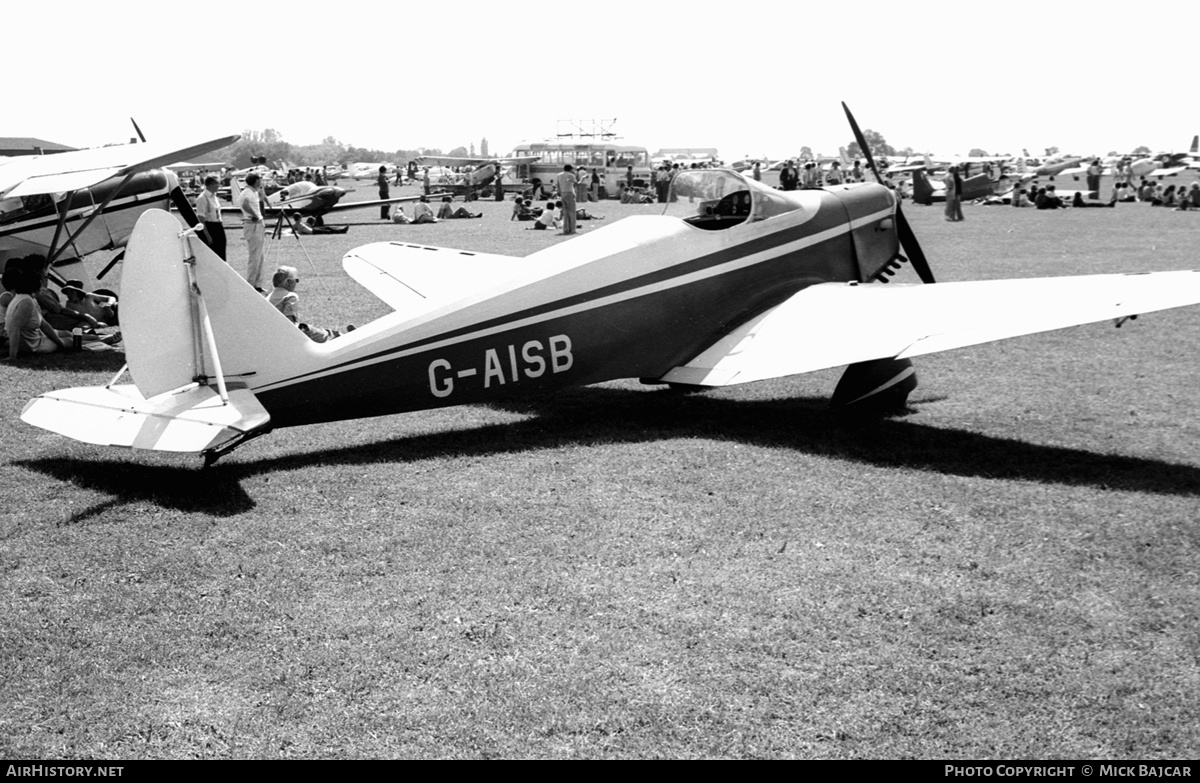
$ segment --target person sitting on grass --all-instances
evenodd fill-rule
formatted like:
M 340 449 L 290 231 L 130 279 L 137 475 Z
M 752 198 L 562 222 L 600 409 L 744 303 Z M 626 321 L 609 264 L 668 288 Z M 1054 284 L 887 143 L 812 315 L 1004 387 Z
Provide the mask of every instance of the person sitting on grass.
M 56 291 L 50 287 L 49 280 L 50 268 L 44 256 L 26 256 L 23 262 L 23 268 L 28 272 L 37 276 L 39 286 L 35 295 L 43 315 L 53 329 L 70 332 L 73 328 L 95 329 L 104 327 L 105 323 L 70 306 L 64 305 Z
M 540 215 L 531 230 L 547 230 L 551 228 L 559 228 L 559 223 L 555 208 L 555 202 L 548 202 Z
M 409 224 L 411 221 L 404 212 L 402 205 L 396 204 L 392 214 L 392 222 L 395 224 Z
M 2 277 L 3 285 L 15 295 L 8 302 L 5 312 L 5 330 L 8 340 L 7 352 L 3 358 L 14 361 L 21 355 L 32 355 L 45 354 L 78 347 L 71 332 L 55 329 L 43 318 L 41 309 L 36 298 L 41 286 L 41 274 L 25 269 L 14 268 L 6 271 Z M 80 341 L 110 345 L 120 341 L 120 334 L 98 336 L 93 334 L 81 336 Z
M 17 264 L 11 264 L 4 272 L 0 280 L 0 318 L 0 351 L 7 352 L 7 336 L 5 320 L 9 304 L 16 295 L 14 288 L 16 283 L 17 276 L 21 273 Z
M 279 266 L 275 272 L 272 279 L 274 288 L 268 296 L 268 301 L 292 322 L 297 324 L 299 329 L 314 342 L 323 343 L 340 336 L 341 332 L 336 329 L 322 329 L 298 321 L 299 297 L 294 291 L 300 281 L 297 268 L 289 266 Z M 355 327 L 351 324 L 345 331 L 353 331 Z
M 67 306 L 78 312 L 91 316 L 98 322 L 108 325 L 116 325 L 118 320 L 117 313 L 117 297 L 110 292 L 99 290 L 93 293 L 86 292 L 83 288 L 82 281 L 75 279 L 66 281 L 62 291 L 67 301 Z
M 1114 189 L 1112 197 L 1106 204 L 1086 202 L 1081 191 L 1076 191 L 1072 199 L 1071 208 L 1086 208 L 1090 207 L 1107 208 L 1115 207 L 1117 191 Z
M 438 222 L 429 203 L 427 196 L 421 196 L 419 200 L 414 206 L 414 216 L 412 223 L 416 224 L 427 223 L 434 223 Z
M 447 196 L 442 197 L 442 204 L 437 216 L 438 220 L 475 218 L 479 218 L 484 217 L 482 213 L 475 214 L 470 212 L 463 207 L 453 210 L 451 205 L 453 197 Z

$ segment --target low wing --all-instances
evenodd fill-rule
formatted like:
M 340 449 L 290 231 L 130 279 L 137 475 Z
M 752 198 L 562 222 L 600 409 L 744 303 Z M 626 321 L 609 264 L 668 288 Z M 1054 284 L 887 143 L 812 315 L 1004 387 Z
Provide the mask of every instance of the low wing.
M 1188 166 L 1176 166 L 1178 167 L 1164 168 L 1160 168 L 1150 172 L 1147 176 L 1162 178 L 1169 176 L 1174 176 L 1180 173 L 1188 170 Z
M 181 146 L 158 142 L 152 142 L 97 148 L 26 158 L 11 162 L 0 168 L 0 198 L 56 193 L 90 187 L 110 178 L 164 166 L 232 144 L 240 137 L 233 135 L 197 144 Z
M 348 253 L 343 260 L 343 268 L 356 281 L 397 311 L 412 315 L 431 311 L 446 304 L 468 297 L 518 275 L 527 264 L 524 259 L 503 255 L 479 253 L 399 242 L 386 242 L 363 246 Z
M 385 199 L 370 200 L 350 202 L 340 202 L 325 210 L 328 212 L 342 211 L 355 208 L 376 207 L 384 204 L 401 203 L 420 200 L 421 195 L 413 195 L 411 196 L 397 197 Z M 288 206 L 291 202 L 281 202 L 281 205 Z M 296 200 L 297 202 L 305 200 L 301 198 Z M 268 208 L 268 212 L 273 211 Z
M 193 171 L 200 170 L 217 171 L 225 167 L 228 163 L 212 161 L 214 162 L 178 162 L 166 165 L 164 168 L 168 168 L 174 171 L 179 172 Z
M 409 202 L 419 200 L 420 195 L 409 196 L 384 199 L 349 202 L 341 202 L 320 211 L 324 214 L 358 208 L 375 207 L 385 204 Z M 308 202 L 312 200 L 312 196 L 302 196 L 290 200 L 268 205 L 263 208 L 264 216 L 276 216 L 282 211 L 295 211 L 303 214 Z M 223 205 L 219 208 L 222 214 L 242 213 L 240 206 L 234 205 Z
M 933 285 L 825 284 L 813 285 L 726 335 L 696 357 L 664 374 L 663 380 L 691 385 L 720 386 L 789 375 L 882 358 L 905 358 L 1081 324 L 1200 303 L 1200 271 L 1171 272 L 948 283 Z

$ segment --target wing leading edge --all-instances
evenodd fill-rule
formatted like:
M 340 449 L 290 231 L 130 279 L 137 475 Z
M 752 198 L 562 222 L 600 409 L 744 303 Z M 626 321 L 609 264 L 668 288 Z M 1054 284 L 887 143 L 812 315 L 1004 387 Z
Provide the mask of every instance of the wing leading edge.
M 90 187 L 112 177 L 155 168 L 228 146 L 239 139 L 239 135 L 232 135 L 189 146 L 157 142 L 150 142 L 89 149 L 25 158 L 6 164 L 0 172 L 0 195 L 7 198 L 40 194 L 47 194 Z
M 689 385 L 722 386 L 778 377 L 877 359 L 910 357 L 1093 322 L 1200 303 L 1200 271 L 1169 272 L 946 283 L 934 286 L 825 283 L 808 287 L 781 304 L 733 330 L 697 356 L 665 374 L 661 380 Z

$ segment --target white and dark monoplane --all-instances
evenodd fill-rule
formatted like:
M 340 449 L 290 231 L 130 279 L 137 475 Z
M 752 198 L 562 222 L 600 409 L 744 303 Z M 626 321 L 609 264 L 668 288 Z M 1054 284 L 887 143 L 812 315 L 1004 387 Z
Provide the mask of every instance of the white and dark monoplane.
M 728 170 L 688 170 L 676 177 L 665 214 L 630 217 L 521 258 L 384 241 L 347 252 L 342 265 L 351 276 L 394 308 L 394 312 L 330 342 L 315 344 L 167 212 L 151 211 L 142 217 L 130 240 L 122 288 L 123 324 L 131 383 L 48 392 L 27 403 L 23 421 L 88 443 L 203 454 L 208 461 L 272 429 L 510 398 L 516 395 L 627 377 L 698 388 L 725 386 L 849 364 L 832 398 L 838 406 L 901 405 L 916 383 L 912 357 L 953 348 L 1200 302 L 1200 271 L 937 283 L 891 189 L 872 183 L 783 192 Z M 882 284 L 905 263 L 910 263 L 924 284 Z

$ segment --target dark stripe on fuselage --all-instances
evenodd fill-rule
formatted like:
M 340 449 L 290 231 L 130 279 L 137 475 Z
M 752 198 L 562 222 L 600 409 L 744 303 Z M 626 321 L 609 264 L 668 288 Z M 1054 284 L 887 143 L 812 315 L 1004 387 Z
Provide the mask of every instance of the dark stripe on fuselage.
M 166 176 L 162 172 L 152 171 L 136 175 L 106 207 L 103 214 L 114 213 L 133 208 L 145 208 L 153 202 L 164 201 L 169 198 Z M 19 216 L 8 226 L 0 229 L 0 237 L 40 230 L 52 230 L 57 225 L 59 218 L 58 210 L 60 202 L 55 202 L 54 208 L 38 217 L 23 218 Z M 77 192 L 71 200 L 69 210 L 90 210 L 102 202 L 112 188 L 116 187 L 116 180 L 109 180 L 88 190 Z M 67 217 L 66 226 L 86 220 L 90 213 L 85 211 Z

